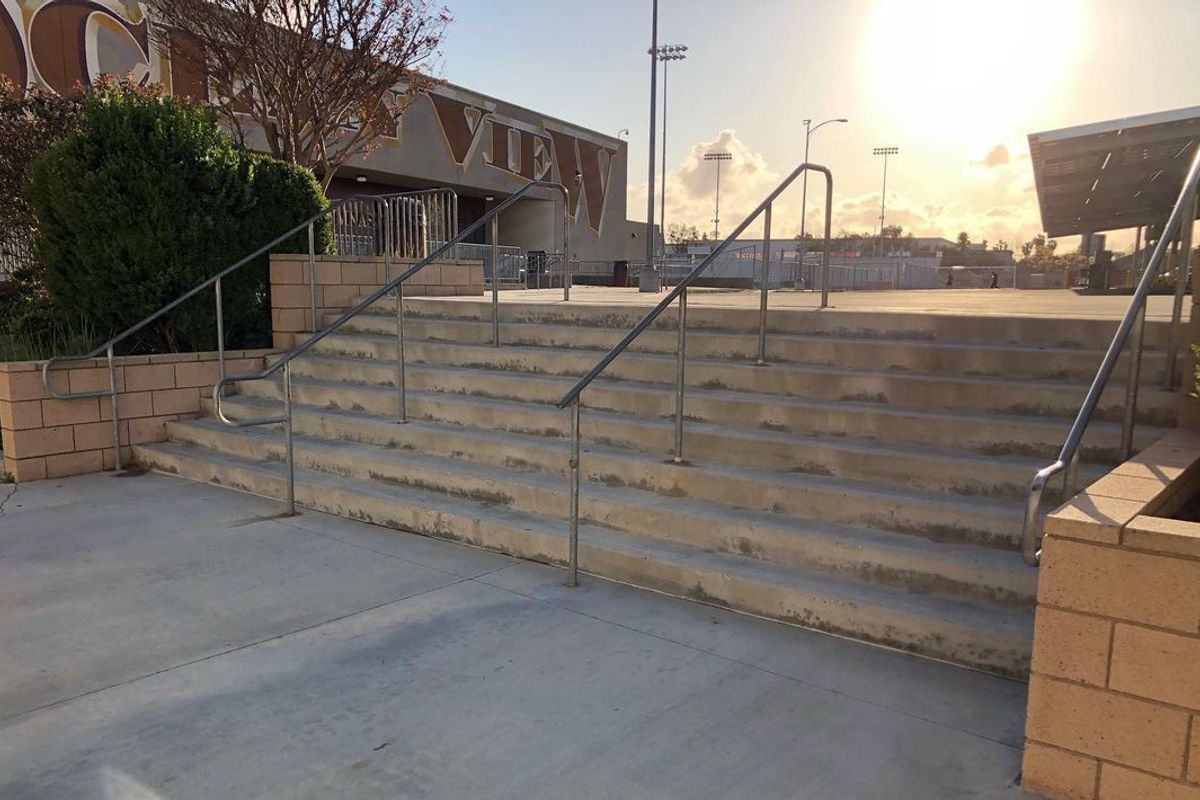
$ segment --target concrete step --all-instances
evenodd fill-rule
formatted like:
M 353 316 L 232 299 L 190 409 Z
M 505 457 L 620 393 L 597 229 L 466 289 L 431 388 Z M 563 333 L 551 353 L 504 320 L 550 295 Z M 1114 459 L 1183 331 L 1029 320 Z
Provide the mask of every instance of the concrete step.
M 694 357 L 687 361 L 685 376 L 687 386 L 800 397 L 826 401 L 857 400 L 922 408 L 1055 417 L 1074 417 L 1089 385 L 1064 381 L 902 373 L 873 370 L 786 364 L 758 367 L 752 363 Z M 501 347 L 406 340 L 406 361 L 414 363 L 558 376 L 582 376 L 602 358 L 603 351 L 510 345 Z M 394 335 L 332 334 L 317 344 L 312 352 L 329 357 L 346 356 L 380 361 L 369 377 L 350 372 L 361 369 L 359 362 L 347 367 L 345 379 L 381 383 L 388 370 L 394 371 L 397 349 Z M 674 386 L 676 369 L 675 356 L 624 353 L 605 370 L 604 378 Z M 1174 424 L 1178 395 L 1145 385 L 1139 393 L 1138 421 L 1168 427 Z M 1121 420 L 1124 408 L 1125 386 L 1114 382 L 1104 392 L 1095 419 Z
M 678 465 L 647 454 L 594 445 L 580 461 L 584 480 L 605 486 L 639 489 L 667 498 L 687 498 L 737 510 L 763 512 L 911 534 L 939 541 L 969 542 L 1014 549 L 1019 543 L 1023 504 L 1018 499 L 968 498 L 954 495 L 884 487 L 868 483 L 825 476 L 713 464 L 689 463 Z M 545 449 L 538 463 L 541 471 L 566 476 L 567 448 Z M 496 469 L 476 462 L 470 466 Z
M 958 494 L 1025 498 L 1032 475 L 1046 463 L 1042 460 L 1008 456 L 983 456 L 954 450 L 736 428 L 688 421 L 684 434 L 684 453 L 688 461 L 842 477 L 894 487 Z M 468 459 L 492 465 L 565 469 L 562 453 L 569 430 L 567 417 L 554 406 L 526 404 L 461 395 L 414 393 L 409 398 L 410 425 L 396 425 L 392 419 L 361 412 L 302 405 L 295 406 L 295 430 L 314 435 Z M 581 431 L 584 443 L 641 452 L 663 460 L 674 450 L 674 422 L 590 410 Z M 224 402 L 228 413 L 237 419 L 276 415 L 283 406 L 278 401 L 235 395 Z M 1080 467 L 1080 486 L 1089 484 L 1107 471 L 1105 467 L 1083 463 Z M 473 428 L 472 422 L 491 423 Z M 417 411 L 430 415 L 418 419 Z
M 589 481 L 581 486 L 580 514 L 583 520 L 633 534 L 724 552 L 738 553 L 782 564 L 818 567 L 843 575 L 919 591 L 973 599 L 1031 610 L 1036 591 L 1036 571 L 1024 566 L 1016 552 L 952 544 L 884 531 L 821 523 L 780 514 L 737 510 L 704 499 L 664 497 L 638 489 L 611 487 Z M 493 466 L 415 452 L 299 435 L 293 446 L 298 467 L 352 478 L 415 488 L 501 505 L 515 510 L 568 521 L 567 476 Z M 230 428 L 212 419 L 169 424 L 170 440 L 241 457 L 283 461 L 286 453 L 280 431 Z M 586 452 L 586 461 L 600 457 L 596 452 Z
M 1027 675 L 1032 622 L 1030 613 L 909 591 L 724 552 L 715 552 L 669 541 L 636 536 L 594 525 L 580 526 L 580 564 L 585 571 L 674 594 L 898 648 L 1014 677 Z M 299 469 L 295 482 L 299 505 L 431 536 L 450 538 L 547 563 L 562 563 L 567 555 L 566 526 L 560 522 L 498 505 L 447 496 L 427 490 L 355 480 L 329 473 Z M 285 484 L 282 464 L 239 457 L 174 442 L 134 447 L 136 459 L 147 467 L 270 497 L 282 497 Z
M 1064 419 L 938 411 L 859 401 L 825 401 L 693 387 L 685 396 L 685 419 L 738 428 L 856 438 L 972 451 L 990 455 L 1054 456 L 1061 447 L 1071 421 Z M 384 415 L 397 413 L 396 391 L 365 383 L 357 385 L 345 381 L 348 374 L 383 384 L 394 381 L 394 372 L 376 360 L 313 356 L 295 360 L 297 401 L 314 405 L 329 406 Z M 573 383 L 572 379 L 475 369 L 409 365 L 406 371 L 408 389 L 413 392 L 437 392 L 543 404 L 555 403 Z M 674 390 L 668 386 L 599 379 L 586 390 L 582 398 L 586 408 L 652 418 L 673 418 L 675 406 Z M 1083 459 L 1099 463 L 1117 461 L 1121 426 L 1099 420 L 1089 427 L 1082 449 Z M 1164 430 L 1143 424 L 1136 429 L 1135 442 L 1139 448 L 1162 436 Z M 259 396 L 280 396 L 270 383 L 260 381 L 243 384 L 242 392 Z
M 770 332 L 900 340 L 1028 345 L 1079 348 L 1104 351 L 1118 326 L 1117 320 L 1080 317 L 997 316 L 968 314 L 829 309 L 769 309 L 767 327 Z M 579 325 L 629 330 L 651 309 L 647 306 L 598 303 L 575 300 L 568 302 L 501 302 L 501 323 L 530 323 L 569 326 Z M 491 298 L 446 300 L 434 298 L 406 298 L 406 314 L 416 317 L 492 322 Z M 689 328 L 758 334 L 758 308 L 715 307 L 693 302 L 688 311 Z M 1146 325 L 1144 342 L 1150 350 L 1165 348 L 1169 323 L 1152 319 Z M 654 323 L 657 328 L 675 328 L 675 309 L 669 309 Z M 379 303 L 380 314 L 394 307 L 394 299 Z
M 1045 345 L 1016 345 L 998 341 L 945 341 L 841 335 L 773 333 L 768 338 L 767 358 L 771 362 L 886 371 L 1047 379 L 1070 379 L 1087 383 L 1093 378 L 1104 354 L 1108 341 L 1097 342 L 1092 348 Z M 503 345 L 606 351 L 619 341 L 628 329 L 582 324 L 557 324 L 518 322 L 505 319 L 500 330 Z M 489 316 L 485 321 L 406 315 L 406 336 L 411 340 L 420 340 L 489 345 L 493 334 Z M 689 313 L 688 353 L 690 357 L 745 362 L 757 358 L 757 334 L 695 328 Z M 395 335 L 394 311 L 384 303 L 347 322 L 342 332 Z M 677 342 L 673 312 L 669 311 L 671 326 L 648 329 L 631 344 L 629 352 L 675 354 Z M 1144 353 L 1141 373 L 1143 386 L 1156 386 L 1164 376 L 1165 352 L 1150 350 Z M 1123 380 L 1128 371 L 1127 359 L 1122 356 L 1115 375 Z

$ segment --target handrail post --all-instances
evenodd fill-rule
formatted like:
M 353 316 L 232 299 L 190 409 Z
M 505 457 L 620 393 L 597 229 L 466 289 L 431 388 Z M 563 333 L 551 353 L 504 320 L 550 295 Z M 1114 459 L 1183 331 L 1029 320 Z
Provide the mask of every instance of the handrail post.
M 398 397 L 398 405 L 397 424 L 403 424 L 407 422 L 406 391 L 405 341 L 404 330 L 404 286 L 402 281 L 396 285 L 396 320 L 397 340 L 396 382 Z M 385 203 L 385 216 L 390 217 L 393 213 L 391 205 Z M 390 269 L 390 255 L 385 262 Z
M 764 231 L 762 261 L 762 272 L 760 294 L 758 346 L 757 366 L 762 366 L 766 364 L 766 334 L 771 238 L 772 204 L 767 204 L 764 213 Z
M 309 254 L 309 277 L 310 299 L 310 307 L 312 330 L 314 334 L 318 329 L 318 324 L 316 316 L 316 291 L 315 268 L 315 239 L 314 224 L 311 220 L 307 227 L 307 231 Z
M 219 378 L 224 379 L 226 375 L 225 358 L 225 341 L 223 319 L 222 286 L 221 278 L 218 277 L 214 284 L 216 313 L 217 339 L 219 370 Z
M 1129 366 L 1122 423 L 1120 457 L 1121 461 L 1126 461 L 1131 457 L 1132 453 L 1136 411 L 1140 380 L 1140 373 L 1146 310 L 1144 301 L 1139 307 L 1137 317 L 1134 322 L 1128 349 Z
M 407 422 L 406 393 L 405 345 L 404 324 L 404 290 L 403 283 L 399 283 L 396 288 L 397 352 L 397 367 L 398 415 L 397 423 L 402 424 Z
M 110 399 L 113 425 L 114 447 L 114 471 L 118 473 L 122 469 L 118 391 L 116 378 L 114 345 L 110 344 L 106 352 L 107 365 L 110 379 Z
M 578 587 L 578 542 L 580 475 L 580 441 L 581 437 L 580 422 L 580 396 L 575 396 L 571 408 L 570 434 L 571 440 L 570 463 L 570 516 L 568 570 L 568 587 Z
M 1200 192 L 1193 190 L 1185 202 L 1185 206 L 1189 213 L 1182 222 L 1176 244 L 1179 255 L 1175 260 L 1176 281 L 1171 324 L 1168 333 L 1168 345 L 1166 373 L 1164 379 L 1164 389 L 1170 391 L 1174 390 L 1178 342 L 1178 330 L 1180 326 L 1185 293 L 1188 280 L 1193 229 Z
M 490 250 L 492 293 L 492 338 L 494 347 L 500 347 L 499 316 L 499 262 L 498 239 L 498 214 L 490 220 L 490 230 L 491 246 Z
M 285 407 L 284 416 L 285 450 L 287 475 L 286 480 L 286 502 L 288 515 L 295 515 L 295 479 L 293 429 L 292 391 L 292 362 L 288 361 L 284 366 L 284 403 Z
M 825 210 L 824 243 L 822 262 L 822 283 L 820 308 L 828 307 L 829 284 L 830 278 L 831 226 L 831 215 L 833 190 L 831 173 L 826 173 L 826 206 Z
M 673 461 L 677 464 L 683 463 L 684 388 L 685 384 L 685 363 L 687 300 L 687 286 L 681 292 L 679 297 L 676 386 L 675 431 L 675 441 Z
M 1064 490 L 1063 503 L 1069 500 L 1076 494 L 1077 486 L 1077 474 L 1081 447 L 1077 447 L 1068 462 L 1064 475 Z
M 564 194 L 564 207 L 563 222 L 564 226 L 563 263 L 563 302 L 570 301 L 571 276 L 570 267 L 570 252 L 569 248 L 570 234 L 569 199 L 569 189 L 568 194 Z

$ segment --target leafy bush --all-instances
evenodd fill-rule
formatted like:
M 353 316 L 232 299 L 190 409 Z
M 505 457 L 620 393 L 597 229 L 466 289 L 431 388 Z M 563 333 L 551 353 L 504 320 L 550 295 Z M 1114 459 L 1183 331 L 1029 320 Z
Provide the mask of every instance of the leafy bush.
M 43 267 L 41 276 L 59 320 L 84 319 L 104 338 L 125 329 L 323 208 L 327 203 L 310 172 L 237 150 L 210 109 L 166 96 L 159 87 L 144 88 L 122 80 L 84 97 L 78 131 L 57 142 L 33 166 L 27 194 L 38 219 L 37 255 Z M 227 346 L 238 348 L 265 345 L 270 339 L 267 258 L 263 257 L 228 276 L 222 283 Z M 124 350 L 138 352 L 206 350 L 216 347 L 214 294 L 208 289 L 132 337 Z M 276 250 L 307 250 L 307 237 L 303 233 Z M 319 233 L 322 252 L 331 238 L 326 222 Z

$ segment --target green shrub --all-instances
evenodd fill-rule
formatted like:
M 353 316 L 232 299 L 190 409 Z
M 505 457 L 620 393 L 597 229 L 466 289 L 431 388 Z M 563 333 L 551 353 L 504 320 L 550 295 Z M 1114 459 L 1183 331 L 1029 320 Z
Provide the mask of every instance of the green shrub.
M 101 339 L 122 331 L 327 205 L 311 172 L 238 151 L 211 109 L 167 96 L 160 90 L 119 82 L 85 97 L 78 131 L 58 142 L 32 166 L 28 195 L 39 220 L 38 253 L 43 279 L 58 320 L 85 319 Z M 270 343 L 267 261 L 264 256 L 227 277 L 222 286 L 227 345 L 236 349 Z M 212 350 L 216 344 L 214 294 L 207 290 L 145 328 L 125 343 L 124 352 Z M 303 234 L 277 250 L 307 250 L 307 237 Z M 322 251 L 330 239 L 327 222 L 320 230 Z

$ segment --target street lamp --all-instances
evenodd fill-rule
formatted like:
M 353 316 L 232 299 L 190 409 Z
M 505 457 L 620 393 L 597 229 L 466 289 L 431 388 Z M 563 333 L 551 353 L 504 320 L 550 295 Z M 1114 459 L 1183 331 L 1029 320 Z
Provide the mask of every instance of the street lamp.
M 617 137 L 620 141 L 622 135 L 629 135 L 631 129 L 627 128 L 621 128 L 617 133 Z
M 883 186 L 881 200 L 881 208 L 879 228 L 879 233 L 876 245 L 876 258 L 878 258 L 882 249 L 882 241 L 885 215 L 886 197 L 886 186 L 887 166 L 888 156 L 898 154 L 898 147 L 877 147 L 873 149 L 873 155 L 884 157 L 883 178 Z
M 798 270 L 803 268 L 803 256 L 806 250 L 805 232 L 806 220 L 807 169 L 802 177 L 802 201 L 800 235 L 800 241 L 797 251 L 797 258 Z M 832 123 L 847 123 L 848 119 L 842 118 L 824 120 L 815 126 L 811 126 L 812 119 L 803 120 L 806 132 L 804 158 L 806 164 L 809 159 L 809 144 L 811 135 L 822 126 Z
M 657 35 L 658 19 L 658 0 L 652 0 L 652 37 L 650 47 L 647 51 L 651 59 L 650 82 L 650 101 L 648 133 L 648 184 L 647 201 L 645 269 L 653 270 L 654 252 L 653 219 L 654 215 L 655 146 L 657 73 L 657 58 L 656 53 L 658 49 Z
M 665 188 L 667 159 L 666 155 L 667 141 L 667 68 L 670 61 L 677 60 L 682 60 L 686 58 L 687 45 L 675 44 L 677 45 L 665 45 L 657 47 L 653 53 L 663 64 L 663 114 L 662 153 L 660 197 L 660 234 L 663 242 L 662 253 L 665 273 Z
M 715 161 L 717 165 L 716 188 L 716 196 L 714 218 L 714 244 L 719 238 L 719 202 L 720 180 L 720 171 L 722 162 L 731 160 L 732 156 L 727 152 L 713 152 L 704 154 L 703 160 L 708 161 Z

